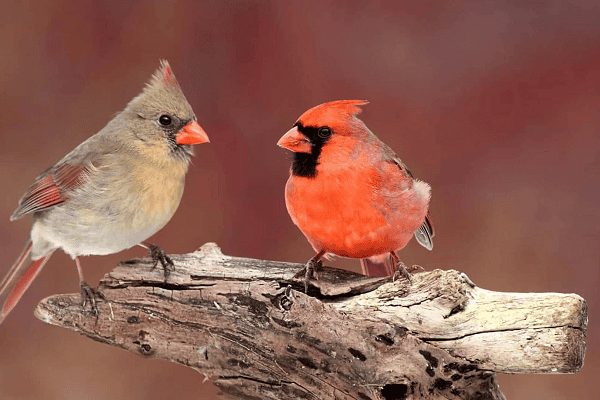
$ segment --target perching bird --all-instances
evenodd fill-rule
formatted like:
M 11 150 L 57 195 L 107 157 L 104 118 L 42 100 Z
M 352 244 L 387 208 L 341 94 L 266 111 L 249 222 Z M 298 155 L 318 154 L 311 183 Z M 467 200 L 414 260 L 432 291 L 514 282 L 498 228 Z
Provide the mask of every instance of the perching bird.
M 363 273 L 380 276 L 400 274 L 409 275 L 395 252 L 405 247 L 413 235 L 421 245 L 430 250 L 433 246 L 434 229 L 428 211 L 430 196 L 430 185 L 414 178 L 407 168 L 390 148 L 376 137 L 357 116 L 366 101 L 344 100 L 322 104 L 305 112 L 276 144 L 294 152 L 290 175 L 285 188 L 285 200 L 288 211 L 293 221 L 306 237 L 317 254 L 306 264 L 305 289 L 308 280 L 321 264 L 321 258 L 330 254 L 345 257 L 361 259 Z
M 196 121 L 196 117 L 178 84 L 168 63 L 164 60 L 142 92 L 136 97 L 101 130 L 78 146 L 57 163 L 38 176 L 20 200 L 10 220 L 15 220 L 32 213 L 33 224 L 27 245 L 0 285 L 0 323 L 5 319 L 55 250 L 60 248 L 74 259 L 78 270 L 84 307 L 87 296 L 95 307 L 94 290 L 84 281 L 78 257 L 85 255 L 103 255 L 115 253 L 131 247 L 142 242 L 165 226 L 176 211 L 183 193 L 185 176 L 193 151 L 192 145 L 208 142 L 208 136 Z M 157 246 L 148 245 L 155 260 L 160 260 L 166 270 L 169 259 Z

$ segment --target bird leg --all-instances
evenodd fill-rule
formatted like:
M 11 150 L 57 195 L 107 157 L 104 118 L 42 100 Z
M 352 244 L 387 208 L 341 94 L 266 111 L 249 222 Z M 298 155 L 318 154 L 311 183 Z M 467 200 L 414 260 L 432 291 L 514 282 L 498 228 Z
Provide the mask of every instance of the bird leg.
M 84 280 L 81 266 L 78 257 L 75 257 L 75 261 L 76 263 L 80 281 L 80 291 L 82 298 L 82 310 L 85 309 L 88 299 L 90 303 L 91 310 L 95 315 L 98 320 L 99 313 L 98 308 L 96 302 L 96 297 L 106 300 L 104 294 L 98 290 L 93 288 L 88 284 Z
M 304 281 L 305 293 L 309 292 L 308 291 L 308 283 L 310 279 L 314 277 L 318 281 L 320 276 L 319 270 L 322 266 L 321 258 L 326 254 L 325 250 L 321 250 L 305 264 L 307 265 L 295 275 L 294 278 L 299 278 L 304 274 Z
M 174 264 L 171 258 L 158 246 L 153 244 L 147 243 L 140 243 L 139 246 L 146 248 L 148 251 L 149 256 L 154 262 L 152 269 L 156 268 L 159 262 L 160 262 L 163 269 L 165 282 L 167 280 L 168 276 L 173 269 L 174 271 Z

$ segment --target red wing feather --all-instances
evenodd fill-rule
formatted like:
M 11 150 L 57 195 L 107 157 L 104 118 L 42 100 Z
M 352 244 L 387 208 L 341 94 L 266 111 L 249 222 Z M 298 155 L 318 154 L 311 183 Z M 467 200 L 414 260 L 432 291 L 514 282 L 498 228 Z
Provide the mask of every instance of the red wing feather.
M 37 178 L 36 182 L 30 186 L 19 202 L 19 206 L 11 216 L 11 220 L 16 220 L 29 213 L 40 211 L 65 202 L 69 197 L 69 192 L 86 182 L 90 169 L 80 165 L 63 164 L 55 168 L 51 168 Z

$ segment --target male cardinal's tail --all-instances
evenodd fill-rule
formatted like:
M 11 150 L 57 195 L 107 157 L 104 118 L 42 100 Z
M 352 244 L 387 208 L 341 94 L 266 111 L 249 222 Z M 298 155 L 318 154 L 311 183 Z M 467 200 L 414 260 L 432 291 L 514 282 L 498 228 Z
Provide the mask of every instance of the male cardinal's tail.
M 28 264 L 30 257 L 32 242 L 29 240 L 23 251 L 15 263 L 11 268 L 0 285 L 0 325 L 14 307 L 48 260 L 52 253 L 50 253 Z
M 382 277 L 391 276 L 392 272 L 391 273 L 390 259 L 389 254 L 385 254 L 380 256 L 375 256 L 368 258 L 360 259 L 362 270 L 364 275 L 375 277 Z

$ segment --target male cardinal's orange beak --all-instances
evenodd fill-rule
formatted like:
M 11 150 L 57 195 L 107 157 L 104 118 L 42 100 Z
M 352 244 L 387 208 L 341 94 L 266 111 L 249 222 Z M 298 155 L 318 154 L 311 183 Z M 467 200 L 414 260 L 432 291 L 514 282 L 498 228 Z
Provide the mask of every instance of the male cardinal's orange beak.
M 175 136 L 177 144 L 181 144 L 192 145 L 209 142 L 208 134 L 204 131 L 196 121 L 191 121 L 180 130 Z
M 312 153 L 312 145 L 308 138 L 305 135 L 298 131 L 298 128 L 295 126 L 285 134 L 280 139 L 277 143 L 278 146 L 288 149 L 294 152 L 301 153 Z

